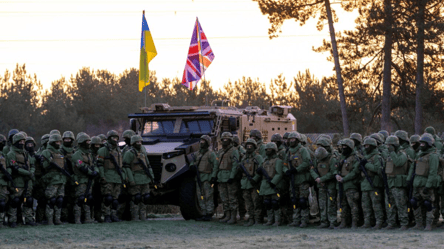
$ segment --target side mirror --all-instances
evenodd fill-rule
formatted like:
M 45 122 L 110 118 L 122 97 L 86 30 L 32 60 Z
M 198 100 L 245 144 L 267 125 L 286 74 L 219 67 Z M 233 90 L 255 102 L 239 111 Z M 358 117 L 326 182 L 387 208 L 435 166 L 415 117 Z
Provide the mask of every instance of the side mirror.
M 130 121 L 130 129 L 137 133 L 137 122 L 135 118 L 131 118 Z

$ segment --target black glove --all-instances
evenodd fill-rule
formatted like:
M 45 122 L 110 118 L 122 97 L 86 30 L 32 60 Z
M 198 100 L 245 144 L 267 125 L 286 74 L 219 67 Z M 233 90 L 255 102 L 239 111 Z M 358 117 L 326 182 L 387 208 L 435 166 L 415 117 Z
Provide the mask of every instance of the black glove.
M 227 182 L 229 184 L 233 183 L 233 179 L 231 178 L 229 178 Z
M 430 194 L 429 193 L 429 188 L 425 187 L 423 190 L 423 194 L 426 195 Z
M 212 177 L 210 181 L 211 184 L 215 184 L 217 180 L 216 177 Z
M 271 188 L 275 188 L 276 186 L 274 183 L 270 182 L 269 181 L 269 186 L 270 184 Z

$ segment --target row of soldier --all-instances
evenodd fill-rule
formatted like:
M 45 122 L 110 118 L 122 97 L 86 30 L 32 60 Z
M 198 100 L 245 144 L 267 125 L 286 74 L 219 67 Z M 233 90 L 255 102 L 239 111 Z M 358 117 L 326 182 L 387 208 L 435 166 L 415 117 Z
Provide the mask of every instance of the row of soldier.
M 213 196 L 215 183 L 217 184 L 224 211 L 224 217 L 218 221 L 235 225 L 238 209 L 242 219 L 244 206 L 248 214 L 248 221 L 243 225 L 247 226 L 263 224 L 265 214 L 267 218 L 265 225 L 279 226 L 285 224 L 296 227 L 306 228 L 310 217 L 309 203 L 310 187 L 314 185 L 317 193 L 320 216 L 320 228 L 340 229 L 349 227 L 353 228 L 394 229 L 407 230 L 409 226 L 415 224 L 412 229 L 429 231 L 437 225 L 440 213 L 444 214 L 444 191 L 441 183 L 444 175 L 441 157 L 443 146 L 433 127 L 426 127 L 424 135 L 414 135 L 409 138 L 407 131 L 399 130 L 392 135 L 383 130 L 364 138 L 359 133 L 352 133 L 349 138 L 340 140 L 335 150 L 330 136 L 322 135 L 316 140 L 314 153 L 308 146 L 306 136 L 297 132 L 287 133 L 283 136 L 274 133 L 269 143 L 263 144 L 261 132 L 257 130 L 251 130 L 249 139 L 241 146 L 238 137 L 226 132 L 221 135 L 222 149 L 214 153 L 210 148 L 210 137 L 202 135 L 199 153 L 190 168 L 197 173 L 197 195 L 201 196 L 199 203 L 204 215 L 196 220 L 210 221 L 214 212 Z M 337 225 L 338 210 L 341 218 Z
M 62 134 L 57 130 L 53 130 L 41 138 L 41 145 L 37 152 L 35 140 L 24 132 L 13 129 L 8 134 L 8 140 L 0 134 L 0 227 L 6 225 L 6 215 L 10 227 L 16 227 L 18 219 L 18 208 L 22 206 L 21 215 L 26 225 L 34 226 L 40 223 L 51 225 L 59 225 L 72 219 L 76 224 L 85 223 L 91 223 L 97 220 L 107 222 L 117 222 L 121 220 L 127 202 L 125 197 L 130 196 L 129 202 L 132 220 L 146 220 L 146 205 L 150 198 L 149 183 L 154 180 L 145 149 L 142 145 L 142 137 L 129 130 L 125 131 L 123 135 L 126 144 L 122 151 L 118 146 L 119 134 L 113 130 L 109 131 L 106 136 L 102 134 L 91 138 L 81 131 L 75 138 L 73 132 L 67 131 Z M 34 213 L 35 201 L 37 205 Z

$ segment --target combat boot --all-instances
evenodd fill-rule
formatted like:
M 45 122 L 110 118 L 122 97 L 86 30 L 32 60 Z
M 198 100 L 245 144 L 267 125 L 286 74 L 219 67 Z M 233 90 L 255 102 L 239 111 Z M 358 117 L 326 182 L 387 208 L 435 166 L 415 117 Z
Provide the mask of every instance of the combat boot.
M 227 224 L 236 224 L 237 222 L 237 210 L 232 210 L 231 213 L 231 217 L 229 221 L 227 221 Z
M 345 229 L 347 227 L 345 219 L 341 219 L 341 224 L 337 227 L 334 228 L 336 229 Z
M 132 219 L 130 220 L 135 221 L 140 221 L 139 216 L 139 210 L 132 210 L 131 215 Z
M 303 220 L 300 225 L 299 227 L 302 228 L 304 228 L 308 226 L 307 222 L 304 220 Z
M 423 230 L 424 228 L 422 224 L 416 223 L 417 224 L 413 227 L 409 229 L 411 230 Z
M 358 228 L 357 223 L 357 221 L 353 220 L 352 221 L 352 225 L 351 229 L 357 229 Z
M 375 226 L 371 228 L 374 230 L 378 230 L 382 228 L 382 223 L 378 222 L 376 222 Z
M 75 224 L 82 224 L 80 218 L 80 214 L 75 214 L 74 221 L 75 219 Z
M 203 217 L 203 221 L 211 221 L 212 217 L 212 215 L 206 215 Z
M 253 220 L 255 221 L 254 224 L 256 226 L 264 224 L 262 223 L 264 222 L 260 220 L 262 219 L 256 218 Z
M 121 220 L 115 215 L 111 215 L 111 218 L 112 222 L 121 222 Z
M 333 223 L 330 223 L 330 227 L 329 225 L 328 229 L 335 229 L 335 227 Z
M 401 227 L 399 230 L 401 231 L 404 231 L 408 229 L 409 228 L 405 225 L 404 225 L 402 226 Z
M 201 215 L 203 216 L 200 216 L 196 218 L 195 217 L 195 221 L 203 221 L 203 220 L 205 216 L 206 215 Z
M 231 218 L 230 215 L 230 211 L 225 211 L 224 214 L 224 218 L 222 218 L 218 221 L 221 223 L 225 223 Z
M 267 223 L 263 225 L 267 226 L 271 226 L 274 222 L 273 220 L 274 220 L 273 210 L 272 209 L 268 210 L 267 211 Z
M 292 220 L 294 221 L 287 226 L 294 227 L 299 227 L 301 223 L 299 222 L 301 221 Z
M 281 226 L 281 214 L 279 208 L 278 210 L 274 210 L 274 213 L 275 221 L 273 225 L 274 226 Z
M 360 227 L 358 228 L 362 229 L 365 229 L 372 228 L 371 223 L 369 221 L 365 221 L 363 225 Z
M 316 228 L 320 229 L 324 228 L 328 228 L 330 226 L 326 223 L 322 223 Z
M 95 223 L 94 222 L 94 220 L 89 216 L 85 215 L 84 225 L 85 224 Z
M 143 221 L 147 221 L 146 208 L 146 206 L 142 206 L 144 207 L 140 208 L 139 217 L 140 220 Z
M 54 217 L 47 217 L 47 225 L 54 225 L 53 218 Z
M 396 229 L 396 227 L 391 225 L 390 223 L 389 225 L 382 229 L 385 230 L 391 230 Z
M 112 221 L 110 215 L 106 215 L 105 218 L 104 222 L 107 223 L 111 223 Z
M 431 231 L 432 229 L 432 224 L 427 224 L 425 228 L 424 227 L 424 231 Z
M 62 225 L 63 223 L 60 219 L 59 217 L 55 217 L 54 224 L 57 225 Z
M 17 223 L 16 222 L 12 222 L 10 225 L 11 228 L 13 228 L 17 227 Z
M 244 223 L 243 225 L 244 227 L 248 227 L 254 225 L 255 224 L 255 220 L 253 218 L 249 218 L 248 221 L 248 223 Z

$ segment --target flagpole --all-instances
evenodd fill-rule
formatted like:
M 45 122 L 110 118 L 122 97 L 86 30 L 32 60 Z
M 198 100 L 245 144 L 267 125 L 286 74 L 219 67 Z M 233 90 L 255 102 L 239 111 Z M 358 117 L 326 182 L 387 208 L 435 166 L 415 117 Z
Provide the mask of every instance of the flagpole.
M 145 107 L 147 107 L 147 102 L 146 104 L 147 96 L 147 86 L 145 81 L 145 88 L 144 86 L 145 94 Z M 147 69 L 148 77 L 148 83 L 150 83 L 150 78 L 149 67 L 149 63 L 147 63 L 147 67 L 148 71 Z
M 196 28 L 197 30 L 198 40 L 200 51 L 200 55 L 199 57 L 200 63 L 202 66 L 202 74 L 203 82 L 205 82 L 205 71 L 204 69 L 205 65 L 203 64 L 202 57 L 203 59 L 202 50 L 202 46 L 201 42 L 200 29 L 199 30 L 200 22 L 199 24 L 198 19 L 196 16 L 197 23 Z M 205 106 L 208 106 L 208 90 L 209 89 L 205 88 Z

